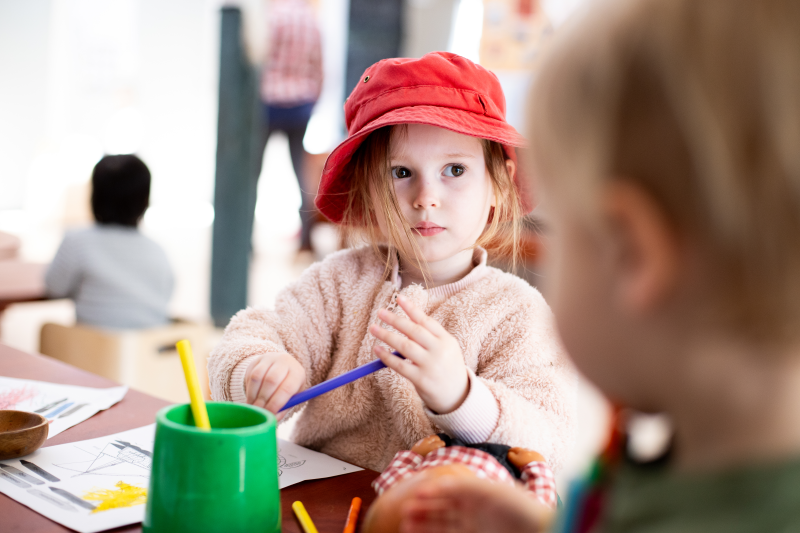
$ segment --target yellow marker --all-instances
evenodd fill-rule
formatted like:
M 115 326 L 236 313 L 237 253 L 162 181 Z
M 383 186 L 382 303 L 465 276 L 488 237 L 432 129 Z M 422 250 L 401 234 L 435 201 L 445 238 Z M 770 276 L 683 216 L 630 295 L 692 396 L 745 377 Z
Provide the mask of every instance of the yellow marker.
M 197 427 L 204 430 L 211 430 L 208 414 L 199 383 L 196 371 L 195 363 L 192 352 L 191 346 L 188 340 L 182 340 L 176 343 L 176 347 L 180 356 L 189 393 L 191 402 L 191 410 Z
M 292 504 L 292 508 L 296 515 L 299 522 L 305 533 L 318 533 L 318 531 L 311 519 L 309 515 L 303 505 L 300 501 L 296 501 Z

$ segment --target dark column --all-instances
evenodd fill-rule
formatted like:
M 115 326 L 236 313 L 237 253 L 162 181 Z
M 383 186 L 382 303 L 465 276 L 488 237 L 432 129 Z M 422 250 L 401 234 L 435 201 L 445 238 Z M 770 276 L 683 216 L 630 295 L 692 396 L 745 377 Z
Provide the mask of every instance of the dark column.
M 400 56 L 402 28 L 403 0 L 350 0 L 349 35 L 345 84 L 345 96 L 350 94 L 366 68 L 382 59 Z
M 211 273 L 211 314 L 216 327 L 225 326 L 233 315 L 246 307 L 252 230 L 256 198 L 257 182 L 261 156 L 257 150 L 261 128 L 259 106 L 257 72 L 247 59 L 242 41 L 242 14 L 238 8 L 222 8 L 220 46 L 220 69 L 218 131 L 214 204 L 215 216 L 213 231 Z

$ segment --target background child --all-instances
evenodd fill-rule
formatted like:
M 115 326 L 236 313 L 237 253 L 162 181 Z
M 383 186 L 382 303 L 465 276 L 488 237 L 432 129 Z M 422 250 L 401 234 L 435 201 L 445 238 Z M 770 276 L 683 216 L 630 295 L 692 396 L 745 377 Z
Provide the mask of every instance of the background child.
M 800 3 L 793 0 L 631 0 L 606 3 L 563 34 L 538 80 L 533 103 L 533 149 L 552 232 L 546 265 L 549 297 L 565 347 L 583 372 L 612 399 L 640 411 L 669 413 L 674 427 L 674 444 L 669 461 L 651 466 L 624 464 L 613 479 L 595 528 L 589 519 L 579 531 L 628 532 L 779 532 L 800 530 L 800 228 Z M 405 532 L 471 532 L 490 522 L 493 531 L 540 531 L 542 512 L 515 492 L 476 482 L 468 485 L 444 482 L 424 488 L 408 510 Z
M 76 315 L 78 323 L 107 328 L 145 328 L 159 326 L 168 323 L 168 304 L 173 288 L 173 275 L 165 253 L 158 244 L 140 233 L 137 227 L 149 203 L 150 173 L 146 165 L 135 155 L 104 156 L 93 169 L 91 203 L 96 224 L 89 228 L 68 232 L 46 274 L 47 295 L 52 298 L 71 298 L 75 301 Z
M 505 120 L 505 101 L 496 76 L 460 56 L 437 52 L 418 59 L 389 59 L 370 66 L 344 106 L 350 136 L 329 156 L 316 202 L 323 214 L 354 232 L 362 231 L 372 245 L 342 251 L 311 267 L 277 298 L 275 310 L 247 309 L 234 317 L 208 363 L 213 398 L 247 402 L 278 412 L 292 394 L 380 357 L 395 371 L 382 371 L 308 402 L 292 436 L 297 443 L 372 469 L 382 470 L 396 453 L 439 429 L 468 443 L 491 441 L 537 449 L 557 468 L 570 445 L 575 409 L 575 378 L 553 332 L 550 312 L 539 293 L 519 278 L 486 266 L 487 249 L 515 245 L 522 208 L 514 151 L 524 140 Z M 406 355 L 405 362 L 380 347 L 375 337 Z

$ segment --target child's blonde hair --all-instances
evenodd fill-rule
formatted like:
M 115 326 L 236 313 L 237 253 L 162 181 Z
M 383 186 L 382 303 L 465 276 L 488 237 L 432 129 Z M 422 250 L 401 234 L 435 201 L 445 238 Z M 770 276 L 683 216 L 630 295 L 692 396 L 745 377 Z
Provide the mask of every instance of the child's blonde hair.
M 368 136 L 353 155 L 349 169 L 351 180 L 347 203 L 340 229 L 350 245 L 366 240 L 380 254 L 379 244 L 387 244 L 389 253 L 384 256 L 387 272 L 391 267 L 393 254 L 397 251 L 406 260 L 413 260 L 425 275 L 425 261 L 421 256 L 408 223 L 402 213 L 395 193 L 393 180 L 389 163 L 393 138 L 406 134 L 407 126 L 403 124 L 379 128 Z M 489 253 L 496 253 L 510 259 L 514 267 L 519 256 L 523 209 L 512 175 L 507 170 L 506 163 L 507 157 L 501 144 L 480 138 L 486 166 L 495 194 L 495 206 L 491 213 L 485 230 L 474 245 L 486 248 Z M 385 214 L 389 235 L 382 235 L 374 215 L 378 208 Z
M 679 233 L 702 245 L 714 275 L 715 317 L 757 339 L 795 341 L 800 335 L 800 3 L 796 0 L 628 0 L 602 3 L 584 16 L 603 18 L 602 24 L 575 24 L 561 32 L 533 92 L 530 136 L 538 172 L 557 192 L 590 218 L 597 206 L 601 182 L 618 178 L 636 183 L 652 195 Z

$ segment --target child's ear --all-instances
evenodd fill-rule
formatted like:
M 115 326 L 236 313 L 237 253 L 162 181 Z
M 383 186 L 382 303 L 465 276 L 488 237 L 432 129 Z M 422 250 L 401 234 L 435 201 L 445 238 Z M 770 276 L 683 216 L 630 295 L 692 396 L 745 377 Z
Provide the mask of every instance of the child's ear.
M 653 197 L 641 187 L 629 181 L 614 180 L 605 188 L 603 210 L 611 228 L 613 246 L 617 296 L 622 306 L 632 312 L 647 313 L 656 311 L 675 289 L 680 277 L 681 252 L 677 232 Z
M 516 170 L 516 163 L 510 159 L 505 159 L 506 170 L 508 175 L 512 182 L 514 181 Z M 496 207 L 496 196 L 493 191 L 492 196 L 491 207 Z M 492 189 L 494 190 L 494 186 Z
M 508 174 L 512 181 L 514 180 L 516 172 L 516 162 L 510 159 L 506 159 L 505 161 L 506 167 Z

